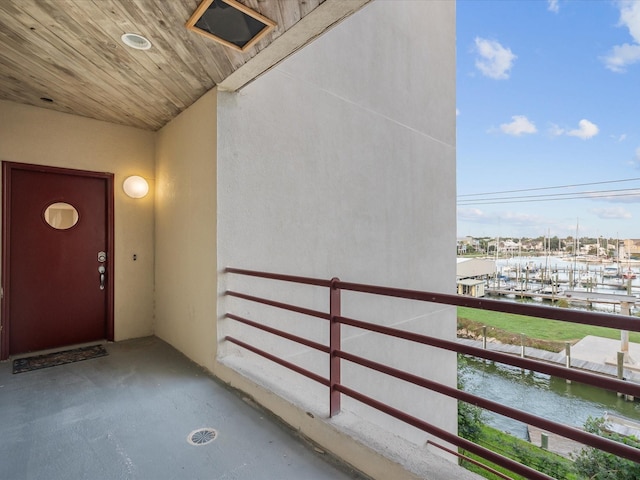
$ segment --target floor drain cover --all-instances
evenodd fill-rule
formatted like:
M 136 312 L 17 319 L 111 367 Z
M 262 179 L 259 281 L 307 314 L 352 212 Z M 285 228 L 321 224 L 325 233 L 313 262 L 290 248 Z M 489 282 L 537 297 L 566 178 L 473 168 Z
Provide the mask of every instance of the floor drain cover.
M 210 428 L 204 428 L 195 430 L 188 435 L 187 440 L 190 444 L 198 446 L 207 444 L 213 441 L 217 437 L 217 433 L 214 429 Z

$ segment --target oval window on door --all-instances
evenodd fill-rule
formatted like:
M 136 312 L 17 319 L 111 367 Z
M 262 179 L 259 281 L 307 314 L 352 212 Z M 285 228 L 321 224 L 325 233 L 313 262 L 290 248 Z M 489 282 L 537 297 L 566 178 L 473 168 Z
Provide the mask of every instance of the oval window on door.
M 61 230 L 65 230 L 74 226 L 78 221 L 78 212 L 74 206 L 64 202 L 57 202 L 48 206 L 44 212 L 44 219 L 53 228 Z

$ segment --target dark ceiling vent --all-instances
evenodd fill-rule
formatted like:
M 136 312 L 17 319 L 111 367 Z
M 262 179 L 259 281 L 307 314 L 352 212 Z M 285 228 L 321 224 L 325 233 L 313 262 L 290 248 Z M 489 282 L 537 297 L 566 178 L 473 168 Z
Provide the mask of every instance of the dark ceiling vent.
M 275 27 L 276 23 L 235 0 L 203 0 L 186 24 L 187 28 L 229 47 L 241 51 L 247 50 Z

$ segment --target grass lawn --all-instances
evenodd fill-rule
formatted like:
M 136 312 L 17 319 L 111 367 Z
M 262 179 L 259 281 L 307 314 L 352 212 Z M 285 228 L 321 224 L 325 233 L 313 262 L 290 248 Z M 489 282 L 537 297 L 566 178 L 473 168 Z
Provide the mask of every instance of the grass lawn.
M 478 334 L 482 326 L 493 327 L 488 329 L 487 335 L 501 340 L 500 336 L 514 337 L 519 344 L 519 335 L 523 334 L 530 339 L 535 339 L 556 344 L 561 348 L 565 341 L 574 343 L 589 335 L 615 339 L 620 339 L 620 330 L 602 327 L 578 324 L 498 312 L 473 309 L 465 307 L 459 307 L 457 312 L 459 328 L 465 328 Z M 630 342 L 640 343 L 640 332 L 630 332 Z
M 543 472 L 555 478 L 560 478 L 568 480 L 575 480 L 577 476 L 574 471 L 572 461 L 542 449 L 525 441 L 484 425 L 481 429 L 481 434 L 477 444 Z M 502 473 L 506 474 L 515 480 L 526 480 L 524 478 L 470 453 L 466 452 L 466 455 Z M 468 462 L 463 461 L 462 465 L 469 470 L 477 473 L 485 478 L 500 480 L 498 476 Z

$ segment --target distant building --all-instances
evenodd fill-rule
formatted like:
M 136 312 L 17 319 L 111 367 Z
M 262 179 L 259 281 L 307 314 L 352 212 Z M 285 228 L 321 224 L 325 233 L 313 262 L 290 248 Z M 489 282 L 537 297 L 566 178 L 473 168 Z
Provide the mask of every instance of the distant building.
M 622 242 L 624 250 L 625 255 L 628 257 L 640 257 L 640 239 L 627 239 Z
M 469 236 L 465 237 L 457 238 L 457 251 L 458 255 L 462 255 L 467 253 L 470 251 L 474 252 L 478 252 L 482 251 L 481 245 L 479 240 Z
M 457 292 L 461 295 L 467 295 L 475 297 L 483 297 L 485 293 L 484 288 L 487 279 L 496 273 L 496 264 L 494 260 L 471 258 L 458 258 L 457 263 L 456 278 Z
M 457 292 L 459 295 L 463 295 L 475 297 L 484 297 L 485 293 L 484 288 L 486 283 L 484 280 L 472 279 L 463 279 L 457 281 Z

